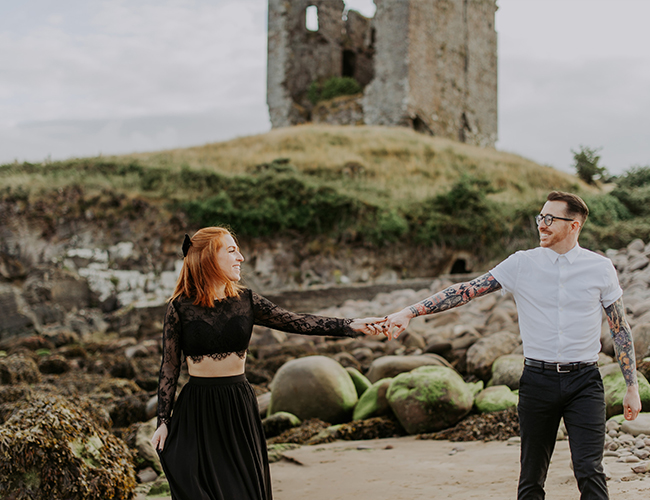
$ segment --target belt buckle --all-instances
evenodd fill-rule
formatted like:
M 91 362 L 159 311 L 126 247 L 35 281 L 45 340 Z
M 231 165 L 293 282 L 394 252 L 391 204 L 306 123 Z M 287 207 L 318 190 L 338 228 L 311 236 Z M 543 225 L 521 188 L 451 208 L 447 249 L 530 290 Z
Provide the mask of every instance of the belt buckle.
M 571 365 L 570 364 L 566 365 L 564 365 L 569 367 L 569 369 L 565 370 L 561 370 L 561 366 L 563 366 L 559 363 L 557 363 L 556 367 L 557 373 L 567 373 L 571 372 L 571 368 L 570 370 Z

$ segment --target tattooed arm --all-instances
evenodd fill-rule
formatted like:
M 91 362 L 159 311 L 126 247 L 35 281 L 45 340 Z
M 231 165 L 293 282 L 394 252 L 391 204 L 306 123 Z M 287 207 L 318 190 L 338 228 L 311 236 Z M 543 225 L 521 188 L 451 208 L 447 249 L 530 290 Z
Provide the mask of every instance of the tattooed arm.
M 625 317 L 622 299 L 618 300 L 605 309 L 614 345 L 616 358 L 619 364 L 627 385 L 627 391 L 623 400 L 624 416 L 627 420 L 634 420 L 637 416 L 641 409 L 636 372 L 636 367 L 634 347 L 630 328 Z
M 391 338 L 397 338 L 408 326 L 410 319 L 417 316 L 439 312 L 466 304 L 473 299 L 501 289 L 501 285 L 489 272 L 469 282 L 458 283 L 447 288 L 416 304 L 409 306 L 398 312 L 388 316 L 383 326 L 387 336 Z

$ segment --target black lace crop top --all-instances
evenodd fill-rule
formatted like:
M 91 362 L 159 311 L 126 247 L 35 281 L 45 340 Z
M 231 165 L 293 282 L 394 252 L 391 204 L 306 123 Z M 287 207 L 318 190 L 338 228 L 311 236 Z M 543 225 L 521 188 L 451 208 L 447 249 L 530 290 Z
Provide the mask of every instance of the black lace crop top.
M 181 353 L 198 363 L 206 356 L 216 359 L 223 359 L 234 352 L 243 359 L 247 351 L 254 324 L 260 325 L 287 332 L 311 335 L 321 335 L 354 337 L 358 335 L 349 326 L 353 320 L 294 313 L 281 308 L 249 289 L 244 289 L 238 296 L 217 301 L 213 307 L 208 308 L 194 305 L 191 298 L 178 298 L 168 304 L 164 320 L 162 356 L 158 390 L 158 427 L 161 422 L 168 423 L 170 419 L 182 360 Z

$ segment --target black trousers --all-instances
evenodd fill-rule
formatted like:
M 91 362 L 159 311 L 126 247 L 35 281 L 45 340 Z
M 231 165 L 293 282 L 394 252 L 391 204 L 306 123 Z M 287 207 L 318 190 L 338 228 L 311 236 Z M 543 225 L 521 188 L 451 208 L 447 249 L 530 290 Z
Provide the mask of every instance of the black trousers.
M 606 426 L 606 416 L 603 385 L 598 368 L 593 366 L 567 373 L 526 366 L 520 381 L 518 410 L 521 436 L 521 467 L 518 491 L 518 500 L 539 500 L 545 498 L 544 485 L 555 444 L 560 420 L 563 416 L 568 436 L 575 477 L 581 494 L 581 500 L 600 500 L 609 498 L 602 463 Z

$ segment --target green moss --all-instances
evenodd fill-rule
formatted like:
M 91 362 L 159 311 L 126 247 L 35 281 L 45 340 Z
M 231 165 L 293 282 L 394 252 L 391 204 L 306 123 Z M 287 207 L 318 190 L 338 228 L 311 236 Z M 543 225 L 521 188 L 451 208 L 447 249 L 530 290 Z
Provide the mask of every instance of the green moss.
M 502 411 L 511 407 L 517 406 L 518 398 L 506 385 L 499 385 L 497 386 L 493 386 L 482 391 L 475 397 L 475 405 L 480 413 L 489 413 L 498 411 Z
M 368 379 L 356 369 L 349 366 L 346 370 L 352 381 L 355 387 L 358 397 L 361 397 L 364 392 L 372 385 Z

